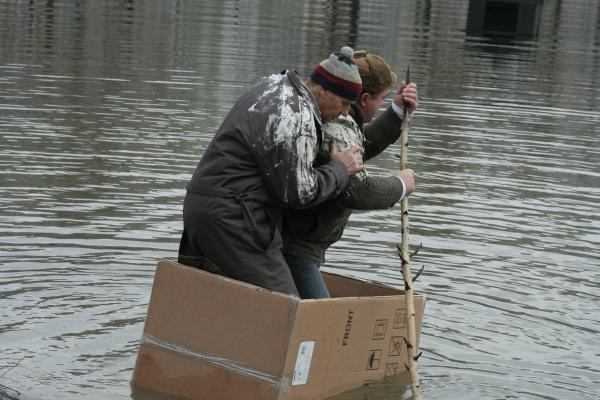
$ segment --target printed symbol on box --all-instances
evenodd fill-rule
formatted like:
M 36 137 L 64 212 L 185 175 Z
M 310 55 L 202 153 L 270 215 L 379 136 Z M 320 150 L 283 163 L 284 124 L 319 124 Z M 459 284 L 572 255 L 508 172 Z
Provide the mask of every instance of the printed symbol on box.
M 369 353 L 368 361 L 367 366 L 367 370 L 375 370 L 379 369 L 381 358 L 382 352 L 381 348 L 377 350 L 370 350 Z
M 391 363 L 386 365 L 385 374 L 385 376 L 389 376 L 394 375 L 398 373 L 398 363 Z
M 373 334 L 373 340 L 381 340 L 385 338 L 385 336 L 388 320 L 376 320 L 375 326 Z
M 388 355 L 391 356 L 400 356 L 401 354 L 402 345 L 403 341 L 403 337 L 401 336 L 392 336 L 390 343 L 390 346 Z
M 405 326 L 406 314 L 406 310 L 402 309 L 397 309 L 395 313 L 393 328 L 395 329 L 404 328 Z

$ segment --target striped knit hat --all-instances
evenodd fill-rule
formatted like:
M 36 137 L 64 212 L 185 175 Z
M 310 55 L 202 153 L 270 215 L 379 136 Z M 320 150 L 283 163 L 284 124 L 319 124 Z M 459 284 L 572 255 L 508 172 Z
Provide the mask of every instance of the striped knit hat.
M 315 67 L 311 76 L 311 80 L 323 87 L 325 89 L 350 101 L 356 101 L 362 92 L 362 84 L 360 75 L 357 67 L 352 59 L 354 52 L 352 48 L 346 46 L 341 48 L 340 52 L 332 54 Z

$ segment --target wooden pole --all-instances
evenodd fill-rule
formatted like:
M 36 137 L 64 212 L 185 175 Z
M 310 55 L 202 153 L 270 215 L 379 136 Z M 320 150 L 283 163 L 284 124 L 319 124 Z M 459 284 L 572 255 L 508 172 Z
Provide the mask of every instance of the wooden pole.
M 399 248 L 399 255 L 402 263 L 401 268 L 402 274 L 405 284 L 405 300 L 408 337 L 404 339 L 407 346 L 408 362 L 407 368 L 409 371 L 411 379 L 412 400 L 421 400 L 420 384 L 420 380 L 417 368 L 416 341 L 416 317 L 413 298 L 413 279 L 410 266 L 409 239 L 409 226 L 408 195 L 401 200 L 401 213 L 402 239 Z M 408 116 L 408 108 L 406 104 L 404 107 L 404 116 L 401 127 L 401 141 L 400 168 L 404 169 L 408 168 L 408 131 L 409 127 Z M 406 83 L 409 84 L 410 74 L 410 64 L 407 69 L 406 78 Z

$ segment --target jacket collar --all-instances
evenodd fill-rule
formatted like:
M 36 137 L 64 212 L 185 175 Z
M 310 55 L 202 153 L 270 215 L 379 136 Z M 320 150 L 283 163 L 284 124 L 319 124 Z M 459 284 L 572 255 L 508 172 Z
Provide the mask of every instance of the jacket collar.
M 350 113 L 354 120 L 357 124 L 360 130 L 362 131 L 364 124 L 364 118 L 362 112 L 357 104 L 353 103 L 351 106 Z
M 317 102 L 309 88 L 305 84 L 302 78 L 296 71 L 292 70 L 281 71 L 283 75 L 284 73 L 288 78 L 293 87 L 304 97 L 308 104 L 311 110 L 319 125 L 322 124 L 320 111 Z

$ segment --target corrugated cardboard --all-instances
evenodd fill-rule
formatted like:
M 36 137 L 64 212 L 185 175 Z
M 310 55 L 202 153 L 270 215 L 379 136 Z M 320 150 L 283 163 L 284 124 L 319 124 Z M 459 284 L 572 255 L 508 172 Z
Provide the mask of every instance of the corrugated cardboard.
M 381 284 L 362 281 L 333 274 L 324 274 L 332 299 L 302 300 L 161 259 L 157 267 L 146 321 L 132 381 L 132 385 L 184 398 L 220 400 L 238 399 L 267 400 L 308 400 L 323 399 L 406 370 L 406 319 L 403 291 Z M 416 294 L 414 299 L 417 316 L 417 338 L 420 334 L 425 296 Z

